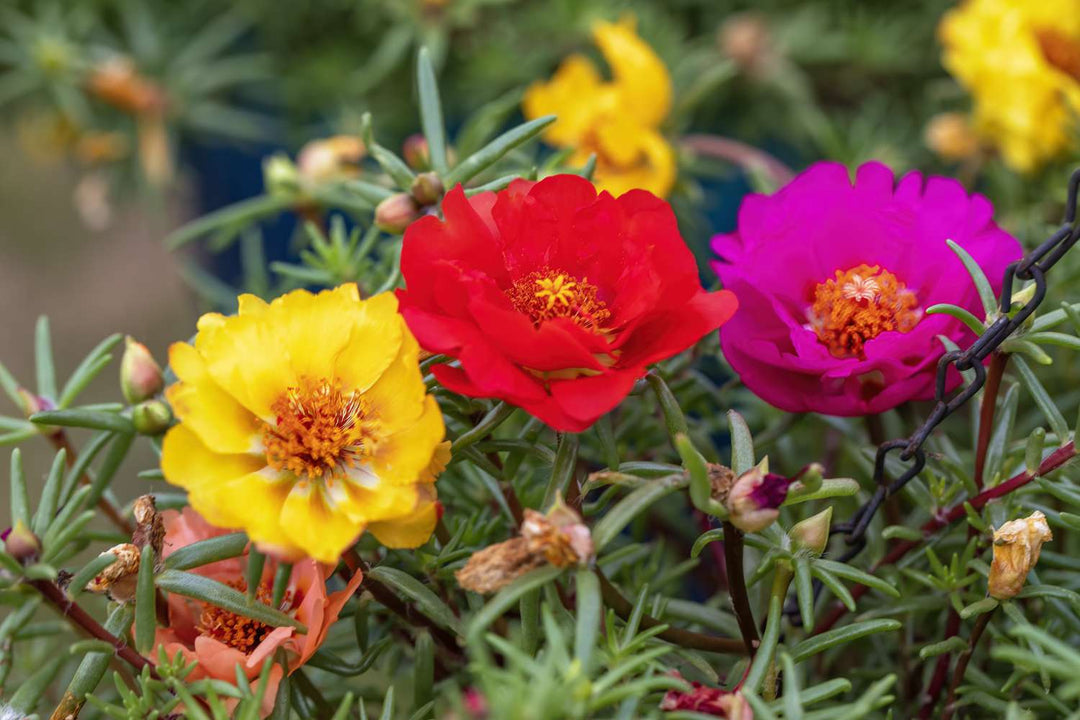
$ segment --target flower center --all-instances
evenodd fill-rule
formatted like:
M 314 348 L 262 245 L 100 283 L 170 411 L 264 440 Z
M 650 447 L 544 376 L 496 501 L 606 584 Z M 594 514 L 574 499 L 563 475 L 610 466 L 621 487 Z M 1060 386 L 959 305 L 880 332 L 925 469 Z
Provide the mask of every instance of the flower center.
M 863 264 L 845 271 L 837 270 L 834 278 L 817 285 L 809 315 L 810 326 L 816 333 L 820 341 L 828 347 L 832 355 L 839 358 L 864 357 L 863 349 L 866 342 L 887 331 L 907 332 L 914 328 L 922 316 L 915 293 L 911 291 L 891 273 L 876 265 L 870 266 Z
M 1042 28 L 1035 31 L 1036 37 L 1043 55 L 1048 63 L 1080 82 L 1080 41 L 1054 28 Z
M 340 475 L 347 468 L 357 466 L 364 457 L 371 454 L 377 422 L 371 417 L 367 404 L 359 392 L 344 392 L 337 381 L 321 380 L 315 383 L 303 378 L 299 386 L 289 388 L 272 406 L 277 424 L 266 424 L 262 433 L 267 462 L 270 467 L 313 479 Z
M 515 309 L 530 316 L 535 326 L 539 326 L 542 322 L 558 318 L 568 318 L 580 327 L 593 332 L 601 332 L 610 315 L 605 303 L 597 298 L 598 289 L 585 278 L 580 279 L 564 271 L 545 268 L 519 278 L 506 292 Z
M 260 621 L 237 614 L 210 604 L 205 604 L 196 627 L 200 634 L 217 640 L 246 654 L 252 652 L 267 635 L 272 631 L 273 627 Z M 267 606 L 271 605 L 271 595 L 267 587 L 259 586 L 256 595 L 257 601 Z M 295 607 L 291 590 L 285 595 L 280 608 L 284 613 Z M 226 583 L 230 586 L 242 592 L 246 591 L 246 583 L 242 580 Z

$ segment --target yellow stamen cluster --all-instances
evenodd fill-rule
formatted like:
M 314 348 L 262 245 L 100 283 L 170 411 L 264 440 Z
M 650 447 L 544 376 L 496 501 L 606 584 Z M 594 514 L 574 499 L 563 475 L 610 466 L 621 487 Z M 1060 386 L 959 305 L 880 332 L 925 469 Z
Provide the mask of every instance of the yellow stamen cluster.
M 200 634 L 219 641 L 246 654 L 252 652 L 273 628 L 263 622 L 237 614 L 210 604 L 205 604 L 196 628 Z M 260 586 L 256 593 L 256 601 L 269 606 L 272 600 L 269 589 L 265 586 Z M 294 607 L 292 592 L 287 592 L 279 609 L 287 611 Z M 242 592 L 246 591 L 246 583 L 241 580 L 227 583 L 232 587 Z
M 891 273 L 876 266 L 870 266 L 863 264 L 845 271 L 836 270 L 835 277 L 817 285 L 809 315 L 810 322 L 820 341 L 828 347 L 832 355 L 839 358 L 862 357 L 865 343 L 886 331 L 909 332 L 922 317 L 915 294 L 911 291 Z
M 358 392 L 344 392 L 338 383 L 323 379 L 317 382 L 303 381 L 299 387 L 290 387 L 272 406 L 277 423 L 264 426 L 263 439 L 268 465 L 277 470 L 286 470 L 298 476 L 317 479 L 341 474 L 347 467 L 356 467 L 363 457 L 370 454 L 375 422 L 371 417 L 365 401 Z
M 536 327 L 544 321 L 562 317 L 567 318 L 586 330 L 600 332 L 610 316 L 610 312 L 603 301 L 597 298 L 597 287 L 588 282 L 587 278 L 579 279 L 564 271 L 543 268 L 532 272 L 515 281 L 507 293 L 515 309 L 530 316 Z

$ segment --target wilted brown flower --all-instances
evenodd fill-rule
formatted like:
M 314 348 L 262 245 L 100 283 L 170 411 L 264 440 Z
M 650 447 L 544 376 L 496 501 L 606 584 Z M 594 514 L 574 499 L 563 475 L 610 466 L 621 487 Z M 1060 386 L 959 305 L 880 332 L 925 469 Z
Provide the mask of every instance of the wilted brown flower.
M 563 502 L 559 497 L 548 513 L 544 514 L 529 509 L 525 510 L 520 536 L 485 548 L 471 556 L 465 566 L 454 574 L 463 589 L 484 594 L 495 592 L 527 572 L 547 564 L 562 567 L 588 563 L 594 555 L 594 548 L 590 532 L 577 513 Z
M 988 583 L 988 592 L 993 598 L 1004 599 L 1011 598 L 1018 594 L 1023 587 L 1030 570 L 1038 560 L 1043 543 L 1052 539 L 1051 531 L 1042 512 L 1036 511 L 1028 517 L 1014 520 L 1005 523 L 994 532 L 993 557 Z
M 85 589 L 90 592 L 99 593 L 107 593 L 109 597 L 118 602 L 129 602 L 134 596 L 140 563 L 140 549 L 132 543 L 123 543 L 114 546 L 100 554 L 116 556 L 116 560 L 87 583 Z

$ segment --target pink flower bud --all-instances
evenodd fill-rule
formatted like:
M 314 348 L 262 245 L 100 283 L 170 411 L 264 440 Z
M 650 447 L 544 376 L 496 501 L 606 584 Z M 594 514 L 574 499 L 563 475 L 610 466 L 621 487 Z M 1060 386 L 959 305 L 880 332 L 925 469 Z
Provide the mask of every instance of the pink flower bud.
M 34 533 L 19 519 L 7 534 L 5 540 L 5 551 L 22 564 L 26 565 L 31 564 L 38 558 L 41 550 L 41 543 Z
M 380 202 L 375 211 L 375 222 L 378 227 L 387 233 L 400 234 L 414 221 L 420 217 L 420 209 L 416 202 L 410 195 L 403 193 L 398 193 Z
M 736 479 L 726 500 L 731 523 L 745 532 L 756 532 L 764 529 L 776 521 L 779 514 L 779 508 L 785 500 L 791 480 L 780 475 L 764 472 L 756 466 Z
M 414 170 L 427 170 L 430 166 L 430 152 L 426 138 L 421 134 L 417 133 L 410 136 L 405 140 L 403 147 L 403 157 L 407 164 Z
M 121 363 L 121 389 L 127 401 L 132 404 L 139 403 L 152 397 L 161 391 L 164 384 L 162 370 L 146 347 L 129 336 L 125 340 L 126 344 L 124 353 Z

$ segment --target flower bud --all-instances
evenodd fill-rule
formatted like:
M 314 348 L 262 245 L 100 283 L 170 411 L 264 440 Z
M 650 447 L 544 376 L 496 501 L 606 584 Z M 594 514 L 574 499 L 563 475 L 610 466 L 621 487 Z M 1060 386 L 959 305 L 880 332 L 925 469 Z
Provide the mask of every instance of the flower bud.
M 979 152 L 979 142 L 968 117 L 961 113 L 949 112 L 939 114 L 930 119 L 924 131 L 924 142 L 928 148 L 945 161 L 956 161 L 971 158 Z
M 430 166 L 430 151 L 426 138 L 421 134 L 417 133 L 409 136 L 405 141 L 403 145 L 403 158 L 410 167 L 415 170 L 427 170 Z
M 290 195 L 296 193 L 299 188 L 299 180 L 300 176 L 296 166 L 291 159 L 282 154 L 276 154 L 264 159 L 263 164 L 263 173 L 264 187 L 269 195 Z
M 427 206 L 436 204 L 442 198 L 444 191 L 444 187 L 442 182 L 436 173 L 432 172 L 426 172 L 418 175 L 413 182 L 410 192 L 415 201 L 422 206 Z
M 303 146 L 297 156 L 297 167 L 301 178 L 308 183 L 319 184 L 347 179 L 359 174 L 358 164 L 367 154 L 366 146 L 360 138 L 348 135 L 340 135 L 309 142 Z
M 792 526 L 788 533 L 793 545 L 796 549 L 809 551 L 816 555 L 821 555 L 828 543 L 832 512 L 831 506 L 825 510 Z
M 771 31 L 765 18 L 760 13 L 749 12 L 732 16 L 719 29 L 718 40 L 722 53 L 733 60 L 742 71 L 754 75 L 763 75 L 775 61 L 775 49 Z
M 34 534 L 22 521 L 18 520 L 8 533 L 5 539 L 5 551 L 23 565 L 29 565 L 36 561 L 41 551 L 41 545 L 39 540 Z
M 764 529 L 773 523 L 779 515 L 779 509 L 786 497 L 791 480 L 779 475 L 765 472 L 759 467 L 755 467 L 737 478 L 731 488 L 726 501 L 726 505 L 730 513 L 730 522 L 745 532 L 757 532 Z
M 29 418 L 39 412 L 55 410 L 55 404 L 49 399 L 45 397 L 37 395 L 24 388 L 20 387 L 18 393 L 21 399 L 25 417 Z M 37 425 L 38 431 L 45 436 L 49 436 L 58 435 L 63 432 L 61 428 L 55 426 Z
M 125 338 L 126 347 L 122 358 L 120 372 L 121 388 L 125 398 L 131 404 L 139 403 L 152 397 L 162 390 L 164 383 L 162 370 L 146 347 L 129 336 Z
M 151 436 L 159 435 L 169 428 L 174 418 L 169 407 L 165 402 L 158 400 L 147 400 L 133 407 L 131 419 L 136 431 L 141 434 Z
M 421 211 L 415 200 L 410 195 L 403 193 L 398 193 L 380 202 L 375 211 L 375 223 L 382 230 L 391 234 L 402 234 L 411 223 L 420 217 Z
M 989 596 L 999 599 L 1008 599 L 1018 594 L 1023 587 L 1030 569 L 1036 564 L 1043 543 L 1052 539 L 1051 531 L 1042 512 L 1037 511 L 1028 517 L 1007 522 L 994 531 L 993 546 L 993 558 L 988 583 Z

